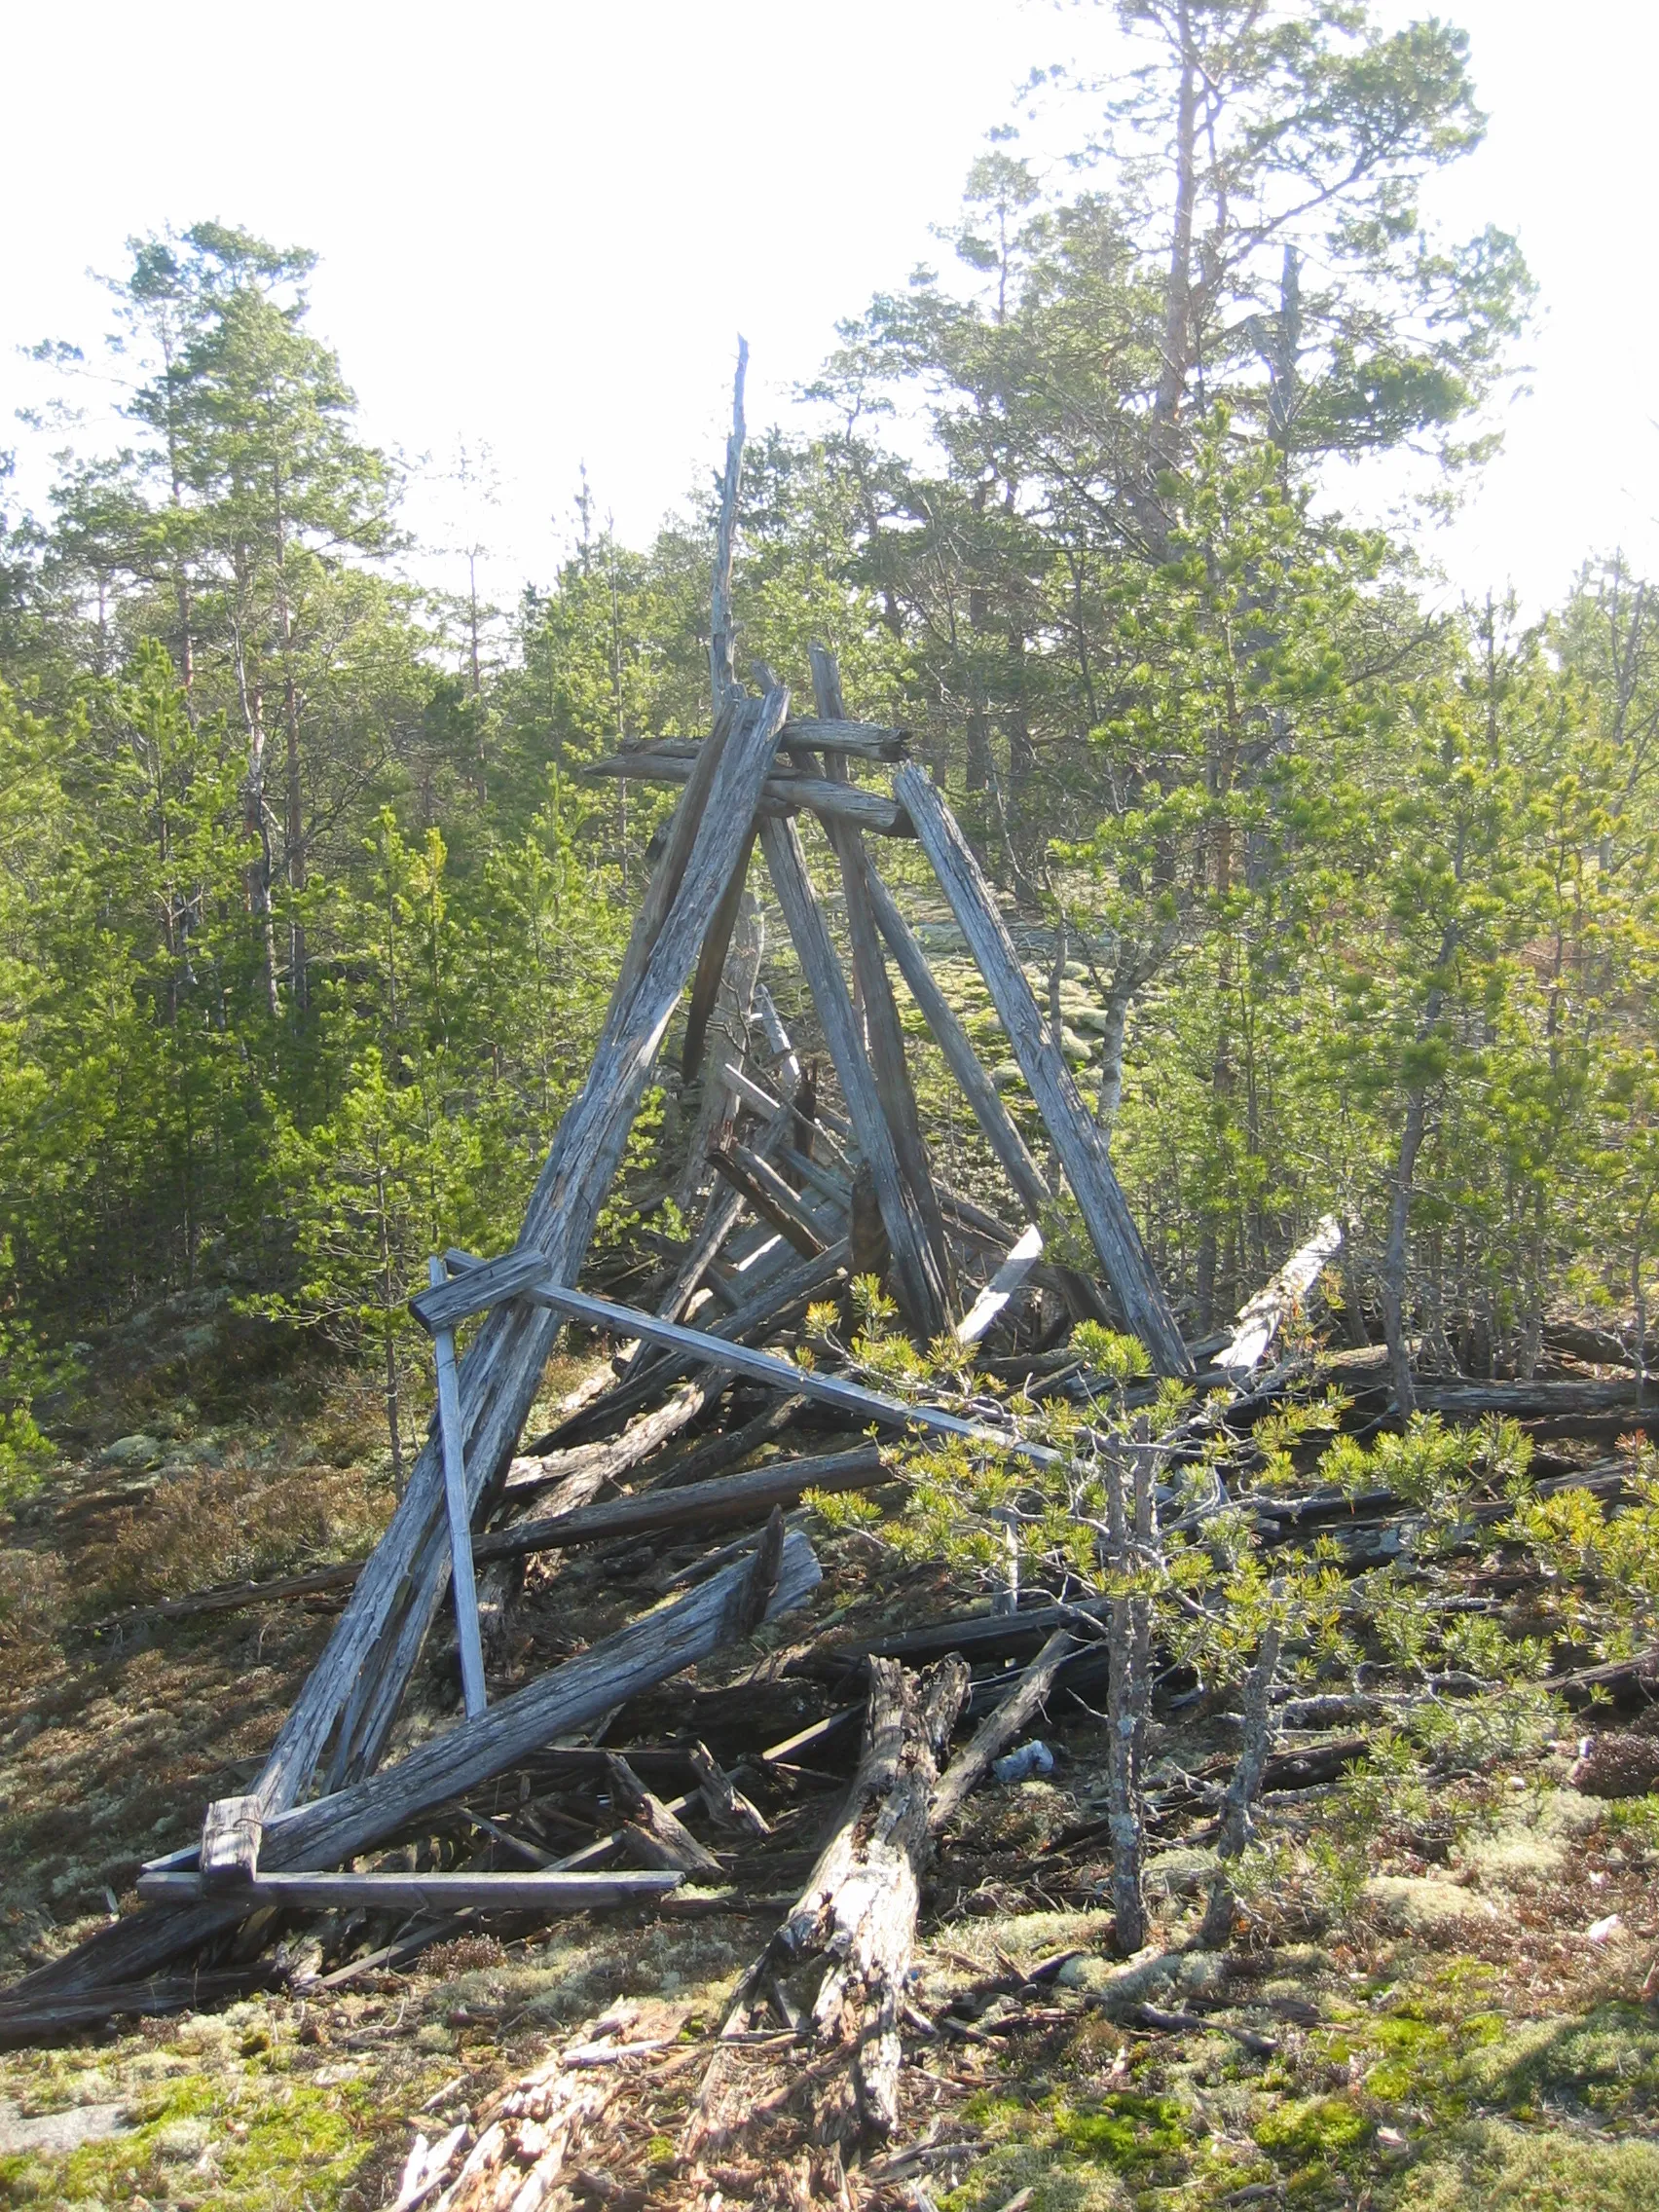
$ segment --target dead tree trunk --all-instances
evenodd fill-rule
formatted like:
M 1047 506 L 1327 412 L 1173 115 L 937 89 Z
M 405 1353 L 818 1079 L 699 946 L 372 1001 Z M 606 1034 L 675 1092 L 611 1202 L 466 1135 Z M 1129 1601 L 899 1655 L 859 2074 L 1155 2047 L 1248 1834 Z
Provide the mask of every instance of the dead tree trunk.
M 898 2120 L 898 2078 L 902 2055 L 899 2026 L 915 1938 L 922 1877 L 930 1852 L 939 1763 L 970 1685 L 967 1662 L 952 1654 L 919 1681 L 897 1662 L 872 1658 L 865 1749 L 839 1821 L 787 1922 L 742 1984 L 724 2034 L 742 2033 L 755 2009 L 768 2002 L 791 2023 L 799 2016 L 781 1981 L 795 1980 L 826 1962 L 810 2009 L 811 2034 L 826 2053 L 845 2056 L 821 2081 L 814 2132 L 821 2141 L 890 2136 Z M 729 2137 L 746 2118 L 746 2105 L 719 2097 L 722 2072 L 717 2059 L 696 2101 L 686 2142 L 692 2156 Z

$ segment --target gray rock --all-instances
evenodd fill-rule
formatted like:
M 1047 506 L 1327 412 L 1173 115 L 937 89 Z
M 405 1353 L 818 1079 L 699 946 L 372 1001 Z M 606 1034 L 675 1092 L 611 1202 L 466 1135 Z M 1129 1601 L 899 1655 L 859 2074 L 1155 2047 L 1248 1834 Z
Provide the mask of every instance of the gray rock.
M 35 2154 L 42 2156 L 58 2156 L 128 2131 L 130 2126 L 125 2107 L 118 2103 L 93 2103 L 41 2116 L 23 2117 L 12 2103 L 0 2100 L 0 2155 Z
M 152 1435 L 140 1432 L 115 1440 L 99 1455 L 99 1465 L 143 1470 L 159 1464 L 164 1456 L 165 1448 L 161 1441 Z

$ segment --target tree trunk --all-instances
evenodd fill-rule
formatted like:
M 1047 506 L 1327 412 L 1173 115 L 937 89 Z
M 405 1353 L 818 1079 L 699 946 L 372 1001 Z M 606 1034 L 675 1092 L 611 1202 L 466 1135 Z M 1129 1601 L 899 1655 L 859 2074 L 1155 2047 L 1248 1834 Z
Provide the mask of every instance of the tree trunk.
M 1242 1742 L 1239 1758 L 1225 1799 L 1218 1855 L 1220 1863 L 1213 1879 L 1199 1940 L 1204 1948 L 1223 1948 L 1230 1937 L 1236 1900 L 1227 1866 L 1241 1857 L 1253 1831 L 1252 1809 L 1262 1784 L 1273 1734 L 1272 1696 L 1282 1641 L 1282 1629 L 1272 1622 L 1263 1632 L 1256 1662 L 1245 1681 Z M 1283 1586 L 1274 1584 L 1275 1596 Z
M 1114 984 L 1108 995 L 1105 1008 L 1106 1025 L 1103 1035 L 1095 1118 L 1102 1141 L 1108 1148 L 1121 1106 L 1123 1082 L 1123 1066 L 1127 1013 L 1132 993 Z
M 394 1494 L 401 1501 L 404 1490 L 404 1474 L 400 1426 L 400 1394 L 392 1326 L 388 1315 L 385 1328 L 386 1406 L 389 1436 Z
M 1424 1133 L 1426 1116 L 1425 1097 L 1421 1090 L 1414 1090 L 1409 1097 L 1391 1197 L 1382 1276 L 1382 1317 L 1396 1408 L 1404 1419 L 1416 1412 L 1416 1398 L 1405 1328 L 1407 1280 L 1409 1213 L 1415 1168 Z
M 265 989 L 269 1014 L 275 1021 L 279 1013 L 274 919 L 271 895 L 273 865 L 269 814 L 265 798 L 263 699 L 258 686 L 243 692 L 248 735 L 248 768 L 244 783 L 244 831 L 258 848 L 248 869 L 249 903 L 260 937 Z

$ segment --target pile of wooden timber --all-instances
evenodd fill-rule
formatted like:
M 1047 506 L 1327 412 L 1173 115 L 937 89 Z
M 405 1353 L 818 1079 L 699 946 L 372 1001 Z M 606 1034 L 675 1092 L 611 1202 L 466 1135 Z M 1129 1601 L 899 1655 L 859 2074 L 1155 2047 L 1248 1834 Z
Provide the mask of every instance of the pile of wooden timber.
M 733 1836 L 765 1880 L 771 1825 L 738 1784 L 811 1794 L 813 1750 L 869 1710 L 858 1786 L 766 1968 L 814 1946 L 866 1958 L 858 1993 L 837 1969 L 819 2007 L 824 2033 L 875 2033 L 856 2089 L 866 2116 L 889 2107 L 892 2021 L 928 1838 L 1064 1669 L 1096 1666 L 1098 1653 L 1066 1635 L 1079 1610 L 1009 1609 L 836 1656 L 818 1676 L 846 1703 L 765 1746 L 751 1707 L 718 1762 L 682 1717 L 678 1742 L 598 1746 L 624 1709 L 803 1602 L 820 1577 L 808 1534 L 782 1518 L 806 1493 L 870 1489 L 889 1479 L 882 1447 L 918 1430 L 1045 1460 L 1044 1447 L 1014 1439 L 993 1401 L 902 1402 L 793 1347 L 810 1305 L 844 1300 L 854 1275 L 883 1276 L 916 1342 L 952 1335 L 996 1373 L 1087 1397 L 1096 1385 L 1069 1353 L 1014 1352 L 1024 1300 L 1058 1302 L 1060 1320 L 1108 1316 L 1140 1339 L 1159 1373 L 1223 1391 L 1240 1428 L 1272 1401 L 1259 1375 L 1279 1326 L 1341 1239 L 1328 1221 L 1251 1304 L 1206 1372 L 1182 1339 L 1103 1146 L 992 894 L 940 791 L 907 757 L 904 735 L 852 719 L 829 651 L 812 649 L 813 715 L 799 718 L 768 670 L 749 693 L 732 677 L 728 564 L 742 445 L 741 410 L 728 454 L 712 629 L 713 728 L 700 743 L 640 746 L 601 767 L 680 787 L 587 1078 L 560 1124 L 513 1250 L 490 1259 L 449 1251 L 411 1307 L 433 1340 L 438 1407 L 387 1533 L 366 1562 L 155 1607 L 162 1615 L 351 1583 L 350 1599 L 251 1788 L 207 1807 L 199 1844 L 143 1868 L 140 1908 L 0 1996 L 0 2040 L 195 2003 L 274 1972 L 258 1955 L 306 1913 L 388 1929 L 373 1960 L 397 1960 L 475 1913 L 740 1907 L 771 1893 L 726 1883 Z M 703 1088 L 686 1194 L 709 1195 L 651 1311 L 594 1294 L 578 1278 L 634 1118 L 688 988 L 679 1077 Z M 528 1555 L 639 1540 L 650 1551 L 671 1534 L 694 1537 L 701 1554 L 649 1585 L 662 1602 L 575 1657 L 492 1700 L 488 1649 Z M 1093 1246 L 1098 1275 L 1045 1263 L 1037 1219 L 1056 1195 L 977 1057 L 868 848 L 883 835 L 914 839 L 974 958 Z M 1014 1220 L 1002 1220 L 941 1182 L 924 1141 L 889 961 L 926 1022 L 1013 1193 Z M 839 1103 L 796 1051 L 758 981 L 751 875 L 757 848 L 805 982 Z M 571 1322 L 621 1346 L 603 1387 L 567 1406 L 554 1430 L 520 1445 L 556 1338 Z M 392 1757 L 394 1725 L 447 1597 L 453 1607 L 461 1712 Z M 850 976 L 807 866 L 797 817 L 821 823 L 839 881 Z M 1352 1540 L 1385 1539 L 1401 1501 L 1345 1499 L 1332 1508 Z M 1262 1503 L 1265 1535 L 1320 1519 L 1319 1499 L 1289 1515 Z M 923 1660 L 955 1661 L 929 1691 L 896 1671 Z M 947 1768 L 950 1722 L 964 1713 L 980 1726 Z M 964 1659 L 1031 1665 L 972 1683 Z M 844 1432 L 838 1449 L 798 1450 L 813 1424 Z M 839 1918 L 855 1896 L 876 1919 L 851 1935 Z M 851 782 L 852 763 L 892 778 L 890 793 Z
M 250 1788 L 207 1807 L 200 1843 L 142 1869 L 142 1907 L 0 1996 L 0 2037 L 120 2011 L 165 2009 L 235 1954 L 245 1966 L 252 1916 L 271 1929 L 306 1910 L 410 1913 L 432 1925 L 478 1908 L 542 1913 L 650 1900 L 717 1863 L 648 1790 L 631 1808 L 634 1830 L 658 1832 L 653 1862 L 601 1873 L 586 1862 L 424 1870 L 354 1863 L 424 1832 L 469 1791 L 519 1768 L 802 1601 L 820 1575 L 808 1536 L 778 1514 L 808 1491 L 869 1487 L 883 1479 L 876 1435 L 920 1426 L 1002 1447 L 1007 1432 L 957 1411 L 901 1404 L 788 1350 L 806 1309 L 866 1270 L 887 1279 L 915 1340 L 990 1338 L 1033 1280 L 1061 1285 L 1080 1313 L 1114 1310 L 1170 1375 L 1193 1367 L 1108 1160 L 979 868 L 938 789 L 907 760 L 904 735 L 852 719 L 830 653 L 813 648 L 814 714 L 793 718 L 788 690 L 761 668 L 754 694 L 733 679 L 728 572 L 743 442 L 739 408 L 727 458 L 712 625 L 713 728 L 701 743 L 649 745 L 603 767 L 681 786 L 586 1081 L 561 1123 L 512 1252 L 485 1262 L 452 1251 L 411 1305 L 434 1341 L 438 1411 L 401 1500 Z M 1001 1223 L 938 1182 L 922 1136 L 888 956 L 919 1006 L 1024 1211 L 1034 1215 L 1053 1196 L 871 861 L 868 834 L 917 840 L 979 968 L 1099 1256 L 1101 1281 L 1043 1268 L 1036 1227 Z M 678 1528 L 716 1530 L 748 1523 L 765 1534 L 718 1552 L 677 1595 L 566 1664 L 492 1702 L 484 1632 L 512 1566 L 530 1552 Z M 703 1150 L 715 1172 L 712 1195 L 654 1312 L 615 1305 L 577 1287 L 587 1247 L 666 1036 L 689 985 L 680 1077 L 704 1080 Z M 749 875 L 758 846 L 810 995 L 842 1110 L 823 1104 L 756 979 Z M 519 1443 L 558 1333 L 572 1320 L 632 1346 L 609 1385 L 523 1454 Z M 452 1594 L 463 1708 L 451 1727 L 387 1760 L 398 1712 L 447 1596 Z M 850 979 L 809 871 L 795 817 L 815 814 L 833 848 L 851 948 Z M 804 1416 L 853 1431 L 849 1446 L 726 1473 Z M 647 1489 L 665 1447 L 732 1393 L 759 1389 L 760 1407 L 686 1454 Z M 849 762 L 893 774 L 891 794 L 852 782 Z M 610 1773 L 608 1801 L 625 1809 L 629 1789 Z M 706 1774 L 700 1787 L 729 1805 L 729 1786 Z M 634 1495 L 599 1496 L 627 1473 Z

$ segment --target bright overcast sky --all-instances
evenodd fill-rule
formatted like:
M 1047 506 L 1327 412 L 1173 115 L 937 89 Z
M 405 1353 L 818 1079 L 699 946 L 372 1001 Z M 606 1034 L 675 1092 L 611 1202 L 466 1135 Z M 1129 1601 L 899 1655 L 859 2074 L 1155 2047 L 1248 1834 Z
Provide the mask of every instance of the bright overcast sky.
M 461 440 L 493 448 L 501 502 L 488 523 L 498 593 L 548 574 L 570 532 L 579 463 L 624 537 L 640 542 L 719 451 L 737 330 L 752 344 L 751 423 L 789 418 L 793 386 L 814 373 L 841 317 L 937 253 L 928 225 L 950 218 L 966 166 L 1033 63 L 1110 64 L 1113 11 L 1013 0 L 476 0 L 467 8 L 295 0 L 276 14 L 177 0 L 163 14 L 124 4 L 4 0 L 0 106 L 13 211 L 0 240 L 0 447 L 12 442 L 11 410 L 42 400 L 42 375 L 15 350 L 47 335 L 93 343 L 107 319 L 88 271 L 119 272 L 128 235 L 213 217 L 319 251 L 312 322 L 339 350 L 374 439 L 441 464 Z M 1541 286 L 1544 320 L 1529 347 L 1532 389 L 1507 421 L 1507 450 L 1436 548 L 1455 584 L 1477 595 L 1512 582 L 1530 605 L 1559 595 L 1583 555 L 1616 545 L 1659 571 L 1659 394 L 1651 389 L 1659 300 L 1645 244 L 1659 10 L 1646 0 L 1441 0 L 1473 36 L 1476 83 L 1493 122 L 1487 146 L 1435 193 L 1450 229 L 1466 233 L 1492 220 L 1518 231 Z M 20 453 L 24 490 L 38 500 L 42 477 Z M 1389 22 L 1426 10 L 1381 0 Z

